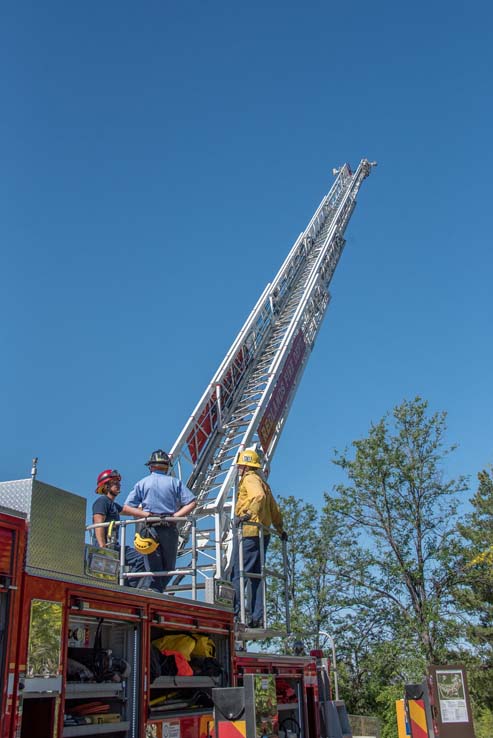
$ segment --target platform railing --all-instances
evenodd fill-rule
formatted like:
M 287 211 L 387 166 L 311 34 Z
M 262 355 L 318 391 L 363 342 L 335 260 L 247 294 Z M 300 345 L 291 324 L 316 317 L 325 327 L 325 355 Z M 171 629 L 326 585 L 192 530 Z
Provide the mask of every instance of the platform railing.
M 213 534 L 220 528 L 215 518 L 221 513 L 209 512 L 181 517 L 167 516 L 151 516 L 145 519 L 133 519 L 89 524 L 86 528 L 90 535 L 92 546 L 99 547 L 95 532 L 99 528 L 109 529 L 113 526 L 118 532 L 114 542 L 109 542 L 105 547 L 118 553 L 119 568 L 118 581 L 120 586 L 128 585 L 130 580 L 154 577 L 174 577 L 174 584 L 169 583 L 165 589 L 166 594 L 180 594 L 187 595 L 196 600 L 199 592 L 205 590 L 207 580 L 213 580 L 217 571 L 216 562 L 216 544 Z M 268 581 L 274 577 L 283 581 L 286 632 L 290 633 L 289 588 L 287 558 L 287 544 L 279 535 L 277 531 L 252 521 L 231 521 L 230 541 L 232 545 L 236 536 L 238 548 L 238 563 L 240 586 L 240 597 L 238 623 L 243 627 L 247 625 L 248 612 L 251 607 L 246 591 L 250 589 L 247 584 L 257 578 L 261 581 L 263 607 L 262 618 L 263 629 L 268 629 L 267 614 L 267 591 Z M 129 526 L 135 529 L 142 527 L 143 523 L 157 525 L 162 523 L 180 526 L 189 524 L 190 558 L 190 565 L 186 567 L 177 567 L 173 570 L 136 572 L 127 570 L 125 559 L 125 547 L 132 544 L 129 540 Z M 243 530 L 244 524 L 258 528 L 260 543 L 260 573 L 245 571 L 243 544 L 244 539 Z M 266 566 L 265 547 L 264 542 L 267 535 L 281 538 L 282 556 L 283 565 L 281 571 L 271 569 Z M 198 523 L 207 525 L 207 518 L 212 519 L 213 524 L 198 530 Z
M 263 608 L 262 619 L 263 628 L 268 629 L 267 614 L 267 578 L 278 578 L 284 583 L 285 626 L 288 635 L 290 631 L 289 588 L 287 558 L 287 543 L 275 529 L 267 528 L 260 523 L 248 521 L 237 521 L 239 578 L 240 582 L 240 623 L 246 626 L 247 620 L 246 593 L 246 586 L 249 580 L 259 579 L 261 583 Z M 244 539 L 243 532 L 244 525 L 258 528 L 260 561 L 260 573 L 249 572 L 245 570 L 243 543 Z M 276 536 L 281 539 L 283 566 L 282 572 L 267 568 L 265 557 L 265 538 L 267 536 Z
M 151 516 L 144 519 L 135 519 L 96 523 L 86 526 L 86 530 L 91 534 L 91 544 L 98 547 L 95 531 L 98 528 L 106 528 L 115 527 L 119 532 L 116 542 L 107 544 L 107 547 L 119 552 L 119 585 L 124 586 L 129 579 L 147 578 L 153 576 L 157 577 L 172 576 L 176 575 L 187 576 L 191 578 L 190 588 L 193 600 L 197 598 L 197 575 L 196 516 L 190 516 L 179 517 L 173 516 Z M 179 526 L 189 522 L 191 527 L 192 553 L 190 566 L 163 571 L 154 571 L 134 572 L 126 570 L 125 557 L 125 550 L 127 543 L 127 530 L 128 526 L 141 527 L 144 522 L 151 525 L 172 524 Z

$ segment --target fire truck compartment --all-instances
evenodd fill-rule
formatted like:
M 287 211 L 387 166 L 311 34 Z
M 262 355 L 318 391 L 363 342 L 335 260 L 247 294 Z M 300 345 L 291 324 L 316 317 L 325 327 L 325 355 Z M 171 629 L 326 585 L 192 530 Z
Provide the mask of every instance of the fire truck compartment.
M 134 736 L 138 717 L 138 693 L 141 675 L 141 636 L 139 623 L 115 619 L 71 614 L 68 622 L 67 657 L 65 661 L 65 693 L 63 738 L 74 736 Z
M 149 714 L 151 720 L 172 717 L 185 712 L 187 716 L 198 715 L 211 715 L 213 706 L 211 690 L 215 687 L 226 685 L 229 675 L 228 664 L 230 660 L 229 634 L 214 633 L 207 630 L 172 630 L 152 625 L 150 634 L 151 664 L 151 679 L 149 691 Z M 173 654 L 178 654 L 178 661 Z

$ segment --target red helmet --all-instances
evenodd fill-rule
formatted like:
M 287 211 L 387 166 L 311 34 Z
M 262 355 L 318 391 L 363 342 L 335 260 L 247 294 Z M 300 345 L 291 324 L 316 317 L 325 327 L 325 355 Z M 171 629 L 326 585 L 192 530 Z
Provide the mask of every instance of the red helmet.
M 99 474 L 97 480 L 96 494 L 103 494 L 106 488 L 106 484 L 112 480 L 121 481 L 121 477 L 120 473 L 116 470 L 106 469 Z

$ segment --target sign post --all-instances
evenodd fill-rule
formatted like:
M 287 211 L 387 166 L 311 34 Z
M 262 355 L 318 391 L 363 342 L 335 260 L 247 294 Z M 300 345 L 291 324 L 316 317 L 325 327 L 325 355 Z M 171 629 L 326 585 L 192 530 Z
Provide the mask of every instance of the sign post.
M 429 679 L 434 705 L 434 715 L 439 733 L 439 738 L 475 738 L 465 666 L 460 664 L 429 667 Z

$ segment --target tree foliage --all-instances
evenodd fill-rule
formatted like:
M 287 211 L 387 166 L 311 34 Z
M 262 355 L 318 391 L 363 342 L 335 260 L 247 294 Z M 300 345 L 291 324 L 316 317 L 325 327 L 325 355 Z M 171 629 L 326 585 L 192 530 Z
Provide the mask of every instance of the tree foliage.
M 457 599 L 467 618 L 467 634 L 470 641 L 475 647 L 476 658 L 470 669 L 470 679 L 475 700 L 483 707 L 493 710 L 493 522 L 493 478 L 491 470 L 483 470 L 478 475 L 478 488 L 471 500 L 472 510 L 457 527 L 464 542 L 464 548 L 460 555 L 459 564 L 462 568 L 463 575 L 457 590 Z
M 402 696 L 405 683 L 423 680 L 427 665 L 471 656 L 464 644 L 463 610 L 457 595 L 459 584 L 462 598 L 468 597 L 478 625 L 491 627 L 491 583 L 479 578 L 469 589 L 463 583 L 465 569 L 461 551 L 463 547 L 457 528 L 457 505 L 467 487 L 465 478 L 449 479 L 443 470 L 448 456 L 455 448 L 446 445 L 446 413 L 429 411 L 427 402 L 418 397 L 402 403 L 370 428 L 367 436 L 353 442 L 350 449 L 335 454 L 334 462 L 347 478 L 325 495 L 322 509 L 292 497 L 280 498 L 289 535 L 289 577 L 293 638 L 302 638 L 308 647 L 327 647 L 329 641 L 323 633 L 329 633 L 336 645 L 340 693 L 351 713 L 379 714 L 384 722 L 384 736 L 395 735 L 395 695 Z M 283 624 L 281 583 L 277 579 L 268 592 L 270 622 Z M 483 525 L 487 510 L 493 510 L 493 480 L 489 477 L 491 486 L 475 504 Z M 471 519 L 470 539 L 473 554 L 480 553 L 479 521 Z M 281 568 L 280 544 L 273 540 L 269 554 L 269 567 Z M 488 602 L 480 616 L 479 602 Z
M 412 643 L 427 664 L 440 662 L 447 644 L 457 634 L 457 623 L 452 616 L 454 575 L 452 555 L 456 548 L 456 527 L 457 494 L 466 489 L 465 479 L 446 479 L 442 469 L 443 460 L 452 449 L 445 446 L 445 413 L 428 414 L 427 401 L 417 398 L 397 406 L 391 415 L 371 426 L 367 437 L 353 442 L 353 458 L 347 451 L 336 454 L 335 462 L 347 475 L 348 483 L 338 485 L 333 496 L 327 494 L 324 515 L 336 522 L 336 528 L 351 531 L 351 545 L 338 548 L 333 557 L 339 587 L 352 592 L 352 607 L 368 607 L 368 603 L 381 614 L 380 627 L 385 636 Z
M 285 498 L 281 496 L 278 501 L 283 511 L 285 529 L 289 537 L 287 564 L 288 592 L 293 640 L 303 639 L 308 647 L 318 646 L 318 634 L 331 613 L 331 595 L 327 575 L 329 540 L 323 539 L 318 529 L 318 514 L 315 507 L 292 496 Z M 269 586 L 268 599 L 269 621 L 276 627 L 285 627 L 285 601 L 284 582 L 276 577 Z M 283 570 L 281 542 L 274 538 L 269 551 L 269 568 L 279 572 Z M 289 650 L 289 643 L 284 646 Z
M 62 625 L 62 603 L 38 599 L 33 599 L 31 605 L 31 613 L 29 635 L 27 674 L 30 677 L 38 677 L 57 676 L 59 669 L 61 633 Z

